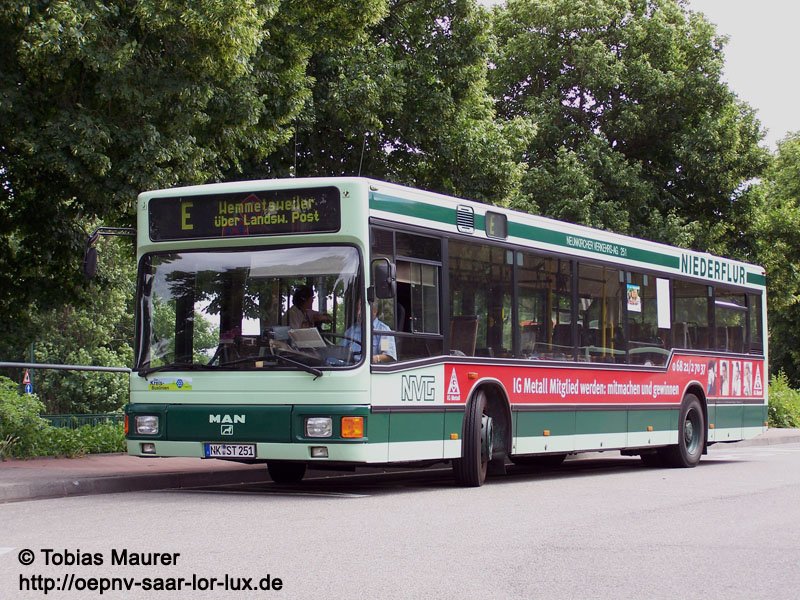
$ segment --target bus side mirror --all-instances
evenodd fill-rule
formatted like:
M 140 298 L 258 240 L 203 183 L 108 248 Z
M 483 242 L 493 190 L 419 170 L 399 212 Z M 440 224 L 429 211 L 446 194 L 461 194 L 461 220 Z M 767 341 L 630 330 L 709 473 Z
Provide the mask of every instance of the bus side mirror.
M 396 266 L 386 258 L 379 258 L 372 261 L 372 284 L 371 289 L 374 290 L 374 296 L 378 299 L 388 299 L 393 298 L 396 294 Z
M 97 269 L 97 249 L 93 246 L 88 246 L 85 252 L 83 263 L 83 270 L 84 276 L 88 279 L 92 279 L 95 277 Z
M 101 236 L 135 236 L 136 232 L 135 229 L 127 227 L 98 227 L 95 231 L 91 233 L 87 239 L 83 263 L 83 273 L 87 279 L 92 279 L 96 275 L 97 267 L 97 251 L 95 245 Z

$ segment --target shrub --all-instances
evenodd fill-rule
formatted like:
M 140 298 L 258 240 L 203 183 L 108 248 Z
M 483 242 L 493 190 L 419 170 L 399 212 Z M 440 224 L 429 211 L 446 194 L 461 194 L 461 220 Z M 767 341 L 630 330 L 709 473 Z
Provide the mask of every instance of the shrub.
M 73 457 L 88 454 L 121 452 L 125 450 L 124 434 L 122 424 L 108 423 L 103 423 L 96 425 L 85 425 L 76 429 L 50 427 L 47 441 L 41 445 L 42 455 L 57 455 Z
M 784 372 L 782 370 L 771 378 L 769 386 L 769 426 L 779 428 L 791 428 L 800 427 L 800 391 L 791 388 L 789 384 L 788 379 Z
M 17 384 L 5 377 L 0 377 L 0 458 L 13 457 L 24 458 L 38 456 L 79 456 L 84 454 L 122 452 L 125 448 L 123 428 L 122 423 L 104 423 L 97 425 L 86 425 L 76 429 L 60 428 L 53 427 L 49 422 L 39 416 L 45 407 L 37 397 L 32 395 L 20 394 L 17 389 Z
M 0 458 L 4 459 L 8 456 L 34 456 L 39 455 L 41 442 L 44 434 L 50 427 L 49 423 L 39 416 L 44 407 L 36 396 L 19 393 L 15 382 L 5 377 L 0 377 L 0 443 Z

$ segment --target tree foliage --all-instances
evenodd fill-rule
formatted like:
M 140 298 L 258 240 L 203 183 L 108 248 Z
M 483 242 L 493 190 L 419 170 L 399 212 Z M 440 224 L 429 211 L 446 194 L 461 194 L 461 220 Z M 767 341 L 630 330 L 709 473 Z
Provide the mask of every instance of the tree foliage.
M 128 366 L 132 364 L 133 311 L 135 262 L 132 242 L 128 239 L 102 240 L 98 245 L 98 264 L 100 276 L 82 289 L 74 302 L 36 311 L 31 317 L 31 326 L 27 328 L 27 342 L 32 345 L 34 361 L 40 363 L 104 366 Z M 128 399 L 128 378 L 123 374 L 83 371 L 35 370 L 34 374 L 35 390 L 47 413 L 87 413 L 118 411 Z
M 4 315 L 0 336 L 5 340 L 18 339 L 30 313 L 77 300 L 83 283 L 78 272 L 88 223 L 131 224 L 136 193 L 148 189 L 216 180 L 278 149 L 290 138 L 293 124 L 309 97 L 312 81 L 306 70 L 313 48 L 340 47 L 383 14 L 384 0 L 331 0 L 282 3 L 277 0 L 149 0 L 98 2 L 91 0 L 1 0 L 0 5 L 0 199 L 0 308 Z
M 800 330 L 796 327 L 800 319 L 800 132 L 795 132 L 779 142 L 777 152 L 762 180 L 753 193 L 758 209 L 753 212 L 747 238 L 757 261 L 766 268 L 767 274 L 770 327 L 770 360 L 772 373 L 783 371 L 793 387 L 800 387 Z
M 495 31 L 499 40 L 490 79 L 500 114 L 507 117 L 529 116 L 537 121 L 539 133 L 528 149 L 530 169 L 524 183 L 525 199 L 517 206 L 567 220 L 688 246 L 725 252 L 732 234 L 740 227 L 736 202 L 743 185 L 763 167 L 767 154 L 757 145 L 763 134 L 751 108 L 738 100 L 721 78 L 724 40 L 703 16 L 690 12 L 681 0 L 509 0 L 507 7 L 495 9 Z
M 773 365 L 783 368 L 792 383 L 800 384 L 800 356 L 794 326 L 800 317 L 800 276 L 794 250 L 799 247 L 800 142 L 795 134 L 782 143 L 772 167 L 759 143 L 763 136 L 753 110 L 738 99 L 722 79 L 725 39 L 683 0 L 510 0 L 490 13 L 471 0 L 228 0 L 108 0 L 0 0 L 0 312 L 0 358 L 19 359 L 34 341 L 37 361 L 130 364 L 132 324 L 133 257 L 121 244 L 107 245 L 100 279 L 88 285 L 79 276 L 85 233 L 98 224 L 132 224 L 136 194 L 142 190 L 219 180 L 264 177 L 362 174 L 766 264 L 771 291 Z M 98 377 L 45 374 L 36 383 L 50 410 L 102 409 L 117 405 L 125 390 Z M 89 390 L 83 405 L 78 390 Z
M 71 275 L 82 250 L 82 222 L 97 217 L 111 221 L 130 220 L 136 193 L 146 189 L 213 180 L 237 168 L 242 160 L 263 156 L 283 145 L 310 89 L 306 66 L 313 46 L 335 45 L 380 15 L 380 0 L 328 0 L 323 7 L 309 2 L 282 4 L 275 0 L 105 2 L 57 0 L 49 3 L 4 1 L 0 7 L 0 164 L 4 179 L 4 195 L 0 196 L 3 288 L 12 290 L 15 298 L 25 297 L 28 280 L 45 274 L 56 283 L 52 288 L 63 295 L 63 284 L 76 285 Z M 18 277 L 8 275 L 23 266 Z
M 435 0 L 428 2 L 391 0 L 386 17 L 364 31 L 352 47 L 322 48 L 311 56 L 308 71 L 314 82 L 308 105 L 297 122 L 296 139 L 261 165 L 253 165 L 252 174 L 270 176 L 364 175 L 498 203 L 513 197 L 524 169 L 520 157 L 534 130 L 526 118 L 497 119 L 486 87 L 487 55 L 492 46 L 487 13 L 472 0 Z

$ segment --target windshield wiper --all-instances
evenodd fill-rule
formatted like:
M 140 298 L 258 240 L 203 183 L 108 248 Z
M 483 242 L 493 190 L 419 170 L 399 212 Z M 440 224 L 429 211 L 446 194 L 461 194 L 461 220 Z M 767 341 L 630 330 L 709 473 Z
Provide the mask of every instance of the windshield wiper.
M 208 368 L 206 365 L 198 363 L 188 362 L 175 362 L 157 366 L 139 369 L 137 374 L 141 377 L 145 377 L 153 373 L 166 370 L 204 370 Z
M 270 353 L 263 356 L 254 356 L 246 357 L 224 362 L 218 364 L 217 367 L 222 367 L 233 366 L 244 363 L 261 361 L 273 359 L 277 362 L 282 362 L 285 364 L 296 367 L 310 374 L 314 375 L 316 379 L 323 375 L 323 371 L 300 362 L 278 354 Z

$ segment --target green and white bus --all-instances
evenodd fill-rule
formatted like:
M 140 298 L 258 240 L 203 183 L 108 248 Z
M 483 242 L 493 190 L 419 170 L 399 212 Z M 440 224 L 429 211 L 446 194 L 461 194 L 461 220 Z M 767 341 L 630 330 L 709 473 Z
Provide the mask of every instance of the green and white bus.
M 450 462 L 459 485 L 481 486 L 488 471 L 503 473 L 507 459 L 518 464 L 557 464 L 573 452 L 618 450 L 654 465 L 694 467 L 711 444 L 750 438 L 765 431 L 767 360 L 764 269 L 745 263 L 365 178 L 310 178 L 226 183 L 147 192 L 138 196 L 138 275 L 135 366 L 125 420 L 129 454 L 265 461 L 275 482 L 299 482 L 309 465 L 329 467 Z

